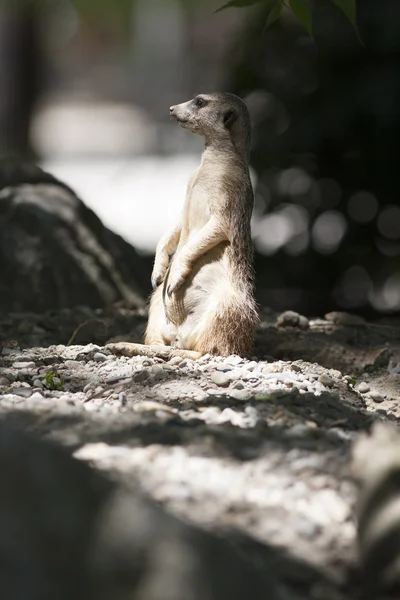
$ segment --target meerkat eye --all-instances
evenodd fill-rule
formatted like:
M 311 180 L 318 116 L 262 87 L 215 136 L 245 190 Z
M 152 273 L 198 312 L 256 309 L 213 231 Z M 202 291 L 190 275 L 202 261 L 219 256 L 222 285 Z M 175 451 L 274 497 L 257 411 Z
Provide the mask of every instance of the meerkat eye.
M 206 101 L 202 98 L 201 97 L 197 97 L 194 101 L 194 105 L 198 108 L 204 107 L 206 105 Z

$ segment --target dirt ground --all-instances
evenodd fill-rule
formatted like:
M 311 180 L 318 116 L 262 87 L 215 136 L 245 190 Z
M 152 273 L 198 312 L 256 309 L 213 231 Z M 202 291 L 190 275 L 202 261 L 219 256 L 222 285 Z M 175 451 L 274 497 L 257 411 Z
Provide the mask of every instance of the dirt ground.
M 254 561 L 274 570 L 288 587 L 296 592 L 296 598 L 357 598 L 355 526 L 354 508 L 357 490 L 349 472 L 350 449 L 358 434 L 377 420 L 389 420 L 397 424 L 400 416 L 400 322 L 390 321 L 372 324 L 336 312 L 309 322 L 292 313 L 281 317 L 265 311 L 258 331 L 253 358 L 207 356 L 198 361 L 114 357 L 103 348 L 108 341 L 139 341 L 146 322 L 146 313 L 115 306 L 101 312 L 84 309 L 56 311 L 44 315 L 9 314 L 0 318 L 0 414 L 3 421 L 14 422 L 65 445 L 77 456 L 116 477 L 138 485 L 169 510 L 191 522 L 229 537 Z

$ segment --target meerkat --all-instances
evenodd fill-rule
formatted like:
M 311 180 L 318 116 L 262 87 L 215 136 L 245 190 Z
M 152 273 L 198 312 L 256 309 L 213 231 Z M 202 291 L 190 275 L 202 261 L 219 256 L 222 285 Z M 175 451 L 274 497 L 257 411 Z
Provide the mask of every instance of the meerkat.
M 363 434 L 354 445 L 351 465 L 352 473 L 361 485 L 357 508 L 358 551 L 361 570 L 361 580 L 365 599 L 376 600 L 383 598 L 400 598 L 400 440 L 399 429 L 393 424 L 379 422 L 374 425 L 370 436 Z
M 170 114 L 183 128 L 204 138 L 205 144 L 200 166 L 189 180 L 183 212 L 177 225 L 162 237 L 157 246 L 151 281 L 153 288 L 145 337 L 145 345 L 125 342 L 109 344 L 105 347 L 115 354 L 157 356 L 168 359 L 175 355 L 194 360 L 206 354 L 231 355 L 248 355 L 251 349 L 258 315 L 254 294 L 251 228 L 250 224 L 254 200 L 249 171 L 250 137 L 250 117 L 245 103 L 232 93 L 199 94 L 192 100 L 170 107 Z

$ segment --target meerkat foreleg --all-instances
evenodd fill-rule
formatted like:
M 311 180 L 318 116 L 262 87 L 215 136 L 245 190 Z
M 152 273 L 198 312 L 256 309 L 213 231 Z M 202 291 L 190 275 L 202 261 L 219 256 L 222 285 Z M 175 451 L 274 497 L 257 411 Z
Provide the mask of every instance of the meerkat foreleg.
M 151 279 L 153 290 L 162 283 L 168 268 L 170 260 L 170 256 L 177 247 L 181 233 L 181 226 L 180 224 L 164 234 L 157 245 L 155 259 Z
M 169 275 L 167 293 L 169 297 L 180 288 L 190 273 L 192 266 L 198 258 L 220 243 L 229 240 L 219 220 L 215 217 L 211 217 L 204 227 L 190 240 L 182 250 L 174 261 Z

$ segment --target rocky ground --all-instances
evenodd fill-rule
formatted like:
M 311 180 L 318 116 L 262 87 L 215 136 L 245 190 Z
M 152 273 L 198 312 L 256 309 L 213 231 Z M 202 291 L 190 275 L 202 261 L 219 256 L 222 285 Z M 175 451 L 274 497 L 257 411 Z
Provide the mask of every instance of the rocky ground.
M 237 542 L 252 559 L 282 570 L 282 578 L 291 580 L 300 597 L 324 599 L 355 596 L 347 575 L 356 558 L 354 509 L 356 489 L 349 472 L 350 447 L 360 431 L 368 429 L 374 420 L 390 420 L 397 423 L 400 417 L 400 324 L 392 321 L 371 325 L 348 315 L 333 313 L 309 322 L 293 313 L 277 317 L 265 311 L 257 336 L 254 358 L 204 356 L 200 361 L 116 357 L 103 348 L 108 341 L 128 340 L 139 341 L 146 319 L 145 311 L 134 311 L 115 306 L 101 312 L 82 308 L 38 315 L 12 313 L 0 319 L 0 413 L 2 421 L 14 422 L 68 446 L 78 457 L 110 472 L 113 477 L 136 482 L 167 509 L 200 526 L 236 535 Z

